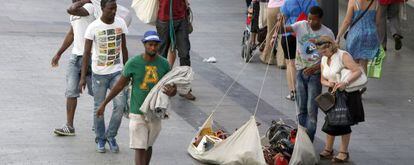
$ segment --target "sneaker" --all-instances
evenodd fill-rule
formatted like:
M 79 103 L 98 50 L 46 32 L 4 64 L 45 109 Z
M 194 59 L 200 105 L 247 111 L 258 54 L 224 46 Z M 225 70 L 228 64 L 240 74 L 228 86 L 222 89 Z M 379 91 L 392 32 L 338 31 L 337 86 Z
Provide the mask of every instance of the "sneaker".
M 75 134 L 75 129 L 72 127 L 65 124 L 65 125 L 61 127 L 63 128 L 56 128 L 54 131 L 55 134 L 61 136 L 74 136 Z
M 191 94 L 191 91 L 186 94 L 179 94 L 179 96 L 186 98 L 188 100 L 194 100 L 197 98 L 195 96 Z
M 295 91 L 291 91 L 289 95 L 286 96 L 286 99 L 291 101 L 295 101 L 295 97 L 296 93 Z
M 109 145 L 110 151 L 114 153 L 118 153 L 119 151 L 119 147 L 117 143 L 115 138 L 108 138 L 107 140 Z
M 393 37 L 395 41 L 395 48 L 396 50 L 400 50 L 402 47 L 402 41 L 401 40 L 403 37 L 397 34 L 394 34 Z
M 105 153 L 106 151 L 105 146 L 106 140 L 102 140 L 98 139 L 97 142 L 97 146 L 96 151 L 99 153 Z

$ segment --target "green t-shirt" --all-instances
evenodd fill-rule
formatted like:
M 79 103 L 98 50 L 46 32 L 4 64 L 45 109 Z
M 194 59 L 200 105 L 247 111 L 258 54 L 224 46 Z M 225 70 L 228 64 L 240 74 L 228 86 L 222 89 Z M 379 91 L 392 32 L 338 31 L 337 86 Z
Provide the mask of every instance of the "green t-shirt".
M 170 68 L 167 60 L 162 57 L 157 56 L 155 60 L 150 62 L 143 59 L 143 55 L 138 55 L 129 60 L 128 61 L 125 66 L 122 75 L 125 77 L 132 79 L 132 92 L 130 100 L 130 113 L 137 114 L 143 114 L 139 109 L 150 91 L 155 85 L 165 74 L 169 72 Z

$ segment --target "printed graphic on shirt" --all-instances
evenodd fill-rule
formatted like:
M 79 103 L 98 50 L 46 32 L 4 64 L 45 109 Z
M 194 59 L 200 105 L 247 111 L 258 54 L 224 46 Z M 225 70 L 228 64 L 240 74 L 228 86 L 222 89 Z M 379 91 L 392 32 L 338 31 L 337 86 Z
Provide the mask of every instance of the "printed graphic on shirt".
M 118 64 L 121 62 L 120 57 L 122 29 L 121 28 L 117 28 L 115 29 L 111 29 L 99 30 L 96 34 L 97 41 L 99 50 L 97 65 L 100 66 L 110 66 Z
M 146 70 L 143 82 L 140 85 L 140 89 L 143 90 L 149 90 L 148 83 L 155 84 L 158 82 L 158 78 L 157 67 L 155 66 L 145 66 L 145 72 Z
M 320 37 L 319 35 L 313 34 L 306 34 L 305 33 L 299 42 L 302 46 L 303 44 L 301 52 L 303 53 L 303 56 L 301 56 L 307 60 L 305 61 L 312 61 L 317 60 L 321 57 L 320 56 L 316 48 L 316 45 L 308 40 L 315 39 L 316 39 Z

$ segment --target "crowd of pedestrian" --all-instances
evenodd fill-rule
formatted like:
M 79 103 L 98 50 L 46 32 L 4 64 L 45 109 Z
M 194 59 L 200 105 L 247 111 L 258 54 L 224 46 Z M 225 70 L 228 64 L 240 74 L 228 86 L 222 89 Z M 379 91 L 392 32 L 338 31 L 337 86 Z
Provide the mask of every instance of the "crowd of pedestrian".
M 93 129 L 95 133 L 96 151 L 100 153 L 106 153 L 106 143 L 108 143 L 110 151 L 116 153 L 120 151 L 116 138 L 123 116 L 129 118 L 130 148 L 135 151 L 135 163 L 140 165 L 149 164 L 152 153 L 152 147 L 161 129 L 161 120 L 146 121 L 140 108 L 150 91 L 171 69 L 174 61 L 165 59 L 169 54 L 175 58 L 175 52 L 178 52 L 180 66 L 190 66 L 190 48 L 188 20 L 186 20 L 188 4 L 186 0 L 173 1 L 172 5 L 174 9 L 170 14 L 170 0 L 160 0 L 156 27 L 156 31 L 147 31 L 141 41 L 146 51 L 129 60 L 126 35 L 129 30 L 124 20 L 116 15 L 118 6 L 116 0 L 100 0 L 100 8 L 96 8 L 90 0 L 73 0 L 73 4 L 67 9 L 70 19 L 71 26 L 63 42 L 61 47 L 53 58 L 51 63 L 53 67 L 57 67 L 62 54 L 73 44 L 72 50 L 66 75 L 66 107 L 67 121 L 63 126 L 54 130 L 55 134 L 63 136 L 75 136 L 74 117 L 77 104 L 77 99 L 87 86 L 88 92 L 93 98 Z M 108 126 L 105 126 L 104 113 L 105 107 L 111 100 L 113 104 L 111 117 Z M 177 86 L 169 84 L 161 89 L 169 98 L 177 94 Z M 189 100 L 196 100 L 191 91 L 179 95 Z M 94 10 L 99 10 L 100 15 L 96 16 Z M 127 87 L 131 84 L 131 91 Z M 174 26 L 169 26 L 172 21 Z M 130 105 L 127 105 L 129 99 Z
M 330 92 L 343 92 L 347 98 L 346 105 L 350 114 L 350 124 L 342 126 L 332 125 L 326 121 L 322 129 L 327 135 L 325 148 L 320 154 L 322 159 L 330 159 L 334 162 L 345 162 L 349 160 L 348 147 L 351 135 L 351 127 L 365 120 L 361 95 L 367 90 L 366 86 L 351 91 L 346 89 L 361 76 L 366 76 L 369 62 L 377 56 L 381 49 L 387 51 L 387 25 L 389 25 L 391 34 L 395 44 L 395 50 L 401 50 L 403 36 L 400 29 L 400 7 L 404 0 L 349 0 L 345 17 L 336 36 L 329 27 L 323 25 L 322 20 L 324 12 L 320 6 L 321 0 L 269 0 L 267 6 L 260 5 L 256 8 L 267 12 L 261 16 L 266 18 L 268 33 L 266 39 L 264 51 L 260 53 L 260 58 L 263 63 L 270 64 L 278 63 L 278 62 L 267 63 L 278 57 L 269 57 L 277 54 L 270 54 L 270 49 L 274 47 L 276 38 L 282 33 L 280 40 L 285 59 L 286 69 L 286 79 L 288 86 L 289 94 L 286 99 L 296 102 L 298 123 L 306 128 L 312 142 L 316 132 L 318 108 L 315 98 L 322 93 L 322 87 L 328 87 Z M 332 147 L 336 136 L 341 136 L 342 140 L 338 154 L 334 156 Z M 343 69 L 351 70 L 350 76 L 344 80 L 337 77 Z M 340 43 L 345 37 L 345 50 L 340 49 Z M 245 1 L 249 7 L 250 2 Z M 252 29 L 257 25 L 252 24 Z M 254 0 L 250 4 L 254 6 Z
M 55 134 L 66 136 L 75 136 L 74 117 L 77 105 L 77 99 L 87 86 L 89 95 L 93 96 L 93 129 L 96 139 L 96 151 L 102 153 L 106 152 L 105 146 L 107 142 L 111 152 L 120 152 L 116 137 L 125 113 L 129 119 L 130 148 L 135 150 L 135 164 L 149 164 L 152 153 L 152 147 L 161 129 L 161 120 L 147 121 L 139 108 L 143 103 L 150 90 L 156 85 L 159 80 L 171 70 L 177 54 L 180 66 L 191 66 L 188 13 L 189 4 L 187 0 L 159 0 L 158 16 L 156 22 L 156 31 L 147 30 L 142 40 L 145 52 L 130 59 L 126 42 L 127 26 L 123 19 L 116 16 L 117 6 L 116 0 L 100 0 L 100 9 L 93 6 L 90 0 L 73 0 L 73 4 L 67 9 L 71 25 L 60 48 L 52 60 L 51 65 L 57 67 L 62 54 L 73 44 L 66 76 L 66 123 L 61 127 L 54 130 Z M 390 23 L 390 31 L 395 42 L 395 50 L 401 50 L 403 36 L 400 29 L 398 13 L 399 6 L 404 0 L 349 0 L 346 14 L 336 37 L 330 28 L 323 24 L 324 12 L 318 0 L 246 0 L 246 6 L 253 6 L 253 15 L 258 15 L 258 20 L 252 20 L 252 36 L 250 41 L 254 46 L 259 29 L 267 28 L 266 40 L 260 58 L 263 63 L 274 64 L 277 59 L 272 52 L 275 42 L 275 38 L 281 35 L 280 42 L 283 52 L 289 95 L 285 98 L 296 102 L 298 123 L 304 127 L 313 142 L 317 128 L 318 105 L 315 98 L 322 93 L 323 87 L 327 87 L 329 92 L 342 92 L 347 98 L 346 105 L 350 115 L 351 124 L 338 126 L 325 121 L 321 130 L 327 134 L 325 147 L 319 156 L 324 159 L 330 159 L 334 162 L 347 162 L 349 158 L 348 146 L 351 138 L 352 126 L 364 121 L 364 111 L 361 97 L 367 88 L 363 87 L 356 90 L 347 90 L 349 86 L 359 78 L 367 73 L 367 65 L 378 53 L 380 48 L 387 49 L 387 19 Z M 112 100 L 113 107 L 109 125 L 105 126 L 104 114 L 106 105 Z M 176 95 L 178 88 L 174 85 L 165 85 L 162 92 L 171 97 Z M 334 157 L 333 146 L 335 136 L 341 136 L 342 139 L 338 154 Z M 350 71 L 350 75 L 345 79 L 338 78 L 344 68 Z M 179 95 L 189 100 L 196 100 L 190 91 Z M 340 41 L 345 38 L 345 50 L 340 49 Z M 98 10 L 102 12 L 97 18 L 94 13 Z M 127 87 L 130 83 L 132 91 Z

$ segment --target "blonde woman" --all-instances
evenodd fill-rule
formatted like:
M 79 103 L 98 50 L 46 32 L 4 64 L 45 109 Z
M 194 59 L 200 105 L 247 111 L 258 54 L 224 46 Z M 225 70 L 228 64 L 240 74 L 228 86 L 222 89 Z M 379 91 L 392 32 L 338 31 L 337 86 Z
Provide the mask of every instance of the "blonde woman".
M 350 141 L 351 133 L 351 125 L 353 125 L 364 121 L 364 112 L 361 98 L 361 94 L 359 90 L 352 92 L 346 92 L 344 89 L 351 83 L 358 79 L 362 72 L 360 66 L 356 63 L 348 52 L 338 49 L 338 46 L 331 37 L 323 36 L 316 41 L 316 43 L 319 53 L 323 56 L 321 60 L 321 84 L 329 88 L 333 91 L 337 91 L 339 90 L 345 92 L 347 97 L 346 104 L 350 113 L 353 124 L 346 126 L 330 126 L 326 120 L 321 130 L 327 134 L 326 141 L 324 150 L 320 154 L 321 159 L 328 159 L 332 158 L 332 162 L 347 162 L 349 158 L 348 146 Z M 337 80 L 337 74 L 344 68 L 349 69 L 351 73 L 347 80 L 343 81 Z M 339 152 L 334 158 L 333 155 L 333 147 L 335 136 L 341 136 L 342 141 L 340 145 Z

